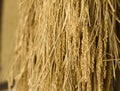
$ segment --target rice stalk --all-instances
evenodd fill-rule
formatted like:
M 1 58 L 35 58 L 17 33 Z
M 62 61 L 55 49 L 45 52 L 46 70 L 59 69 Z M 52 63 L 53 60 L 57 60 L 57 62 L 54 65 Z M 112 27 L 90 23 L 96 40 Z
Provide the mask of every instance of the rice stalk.
M 15 86 L 14 86 L 17 91 L 77 91 L 112 91 L 113 86 L 112 85 L 112 81 L 115 76 L 115 70 L 118 65 L 119 61 L 119 38 L 117 34 L 118 30 L 116 26 L 116 22 L 119 24 L 120 17 L 118 13 L 119 12 L 120 4 L 119 0 L 102 0 L 104 1 L 98 0 L 20 0 L 19 2 L 20 20 L 18 30 L 16 34 L 15 60 L 11 70 L 11 72 L 8 80 L 9 84 L 9 90 L 11 91 L 10 86 L 11 88 L 13 79 L 15 79 Z

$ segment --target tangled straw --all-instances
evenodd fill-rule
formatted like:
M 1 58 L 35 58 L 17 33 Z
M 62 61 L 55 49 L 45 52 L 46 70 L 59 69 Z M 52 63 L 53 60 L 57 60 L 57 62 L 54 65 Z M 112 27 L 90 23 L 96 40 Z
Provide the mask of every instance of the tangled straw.
M 12 69 L 11 74 L 9 81 L 9 90 L 14 78 L 16 82 L 15 87 L 16 91 L 112 91 L 112 80 L 115 75 L 115 69 L 117 65 L 119 57 L 119 52 L 118 48 L 119 40 L 117 33 L 118 29 L 116 27 L 116 23 L 120 24 L 119 22 L 120 17 L 118 13 L 120 9 L 120 0 L 21 0 L 19 4 L 20 6 L 20 16 L 21 14 L 20 22 L 16 38 L 15 61 Z

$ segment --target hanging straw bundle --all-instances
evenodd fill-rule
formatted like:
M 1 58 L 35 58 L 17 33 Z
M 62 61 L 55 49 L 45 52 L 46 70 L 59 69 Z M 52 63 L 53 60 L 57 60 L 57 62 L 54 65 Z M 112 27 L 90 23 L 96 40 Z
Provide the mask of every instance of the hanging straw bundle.
M 119 52 L 118 47 L 119 40 L 116 33 L 117 33 L 116 22 L 119 24 L 119 20 L 120 18 L 119 14 L 120 6 L 120 0 L 21 0 L 19 4 L 20 6 L 20 15 L 21 15 L 19 27 L 16 38 L 15 61 L 11 72 L 11 76 L 9 80 L 9 90 L 12 83 L 13 79 L 15 79 L 15 85 L 16 91 L 112 91 L 112 78 L 115 77 L 115 69 L 119 61 Z

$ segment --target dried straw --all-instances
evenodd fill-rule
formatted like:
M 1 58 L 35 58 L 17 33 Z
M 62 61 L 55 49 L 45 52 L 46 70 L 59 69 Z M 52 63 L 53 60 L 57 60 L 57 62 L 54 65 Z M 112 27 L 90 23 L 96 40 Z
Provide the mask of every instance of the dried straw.
M 118 0 L 60 0 L 20 0 L 19 4 L 20 6 L 20 22 L 18 30 L 16 36 L 15 61 L 11 71 L 11 75 L 9 79 L 9 91 L 12 84 L 13 78 L 16 81 L 15 86 L 16 91 L 112 91 L 111 86 L 112 88 L 112 80 L 115 75 L 115 69 L 118 62 L 119 57 L 119 53 L 118 48 L 119 39 L 116 34 L 117 33 L 116 22 L 119 22 L 120 17 L 118 13 L 120 6 L 120 1 Z

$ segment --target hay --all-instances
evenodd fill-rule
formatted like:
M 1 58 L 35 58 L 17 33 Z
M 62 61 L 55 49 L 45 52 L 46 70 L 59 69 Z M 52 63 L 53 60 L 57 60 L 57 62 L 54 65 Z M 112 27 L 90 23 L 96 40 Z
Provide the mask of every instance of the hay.
M 119 52 L 118 47 L 119 40 L 116 34 L 117 29 L 116 26 L 116 22 L 120 21 L 119 19 L 118 8 L 120 8 L 120 4 L 119 0 L 61 0 L 21 0 L 19 4 L 20 6 L 20 16 L 21 14 L 20 22 L 16 38 L 15 58 L 15 62 L 12 68 L 11 75 L 9 79 L 9 90 L 14 78 L 16 82 L 15 85 L 16 91 L 75 91 L 112 91 L 112 80 L 115 75 L 115 69 L 119 60 Z

